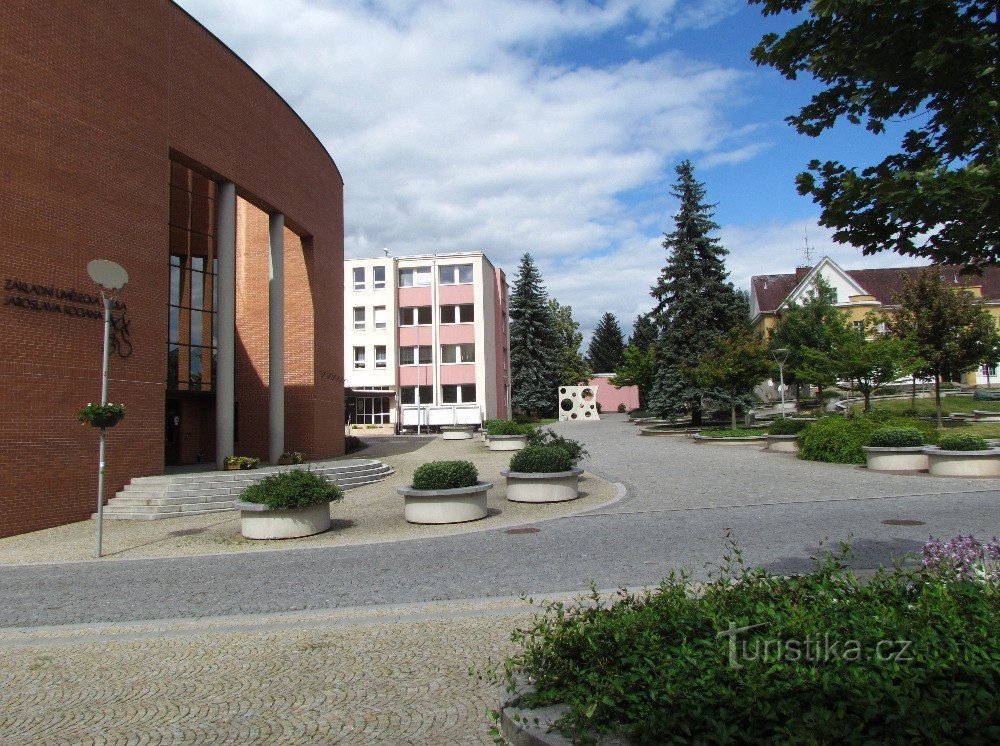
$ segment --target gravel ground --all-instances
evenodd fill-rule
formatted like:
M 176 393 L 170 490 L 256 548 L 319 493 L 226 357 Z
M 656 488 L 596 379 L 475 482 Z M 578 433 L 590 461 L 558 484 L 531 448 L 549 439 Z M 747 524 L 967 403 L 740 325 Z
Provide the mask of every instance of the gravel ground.
M 581 498 L 566 503 L 530 504 L 507 502 L 505 481 L 499 472 L 508 466 L 512 453 L 490 452 L 479 440 L 445 441 L 434 437 L 371 438 L 368 447 L 354 456 L 379 459 L 393 467 L 396 472 L 384 481 L 349 490 L 342 502 L 331 504 L 332 529 L 322 534 L 281 542 L 248 540 L 241 537 L 239 514 L 234 511 L 148 521 L 106 520 L 104 526 L 104 557 L 116 559 L 187 556 L 226 553 L 286 550 L 291 548 L 344 546 L 424 538 L 499 529 L 593 509 L 616 497 L 614 486 L 590 473 L 584 474 L 580 482 Z M 495 483 L 488 495 L 489 517 L 479 521 L 447 525 L 414 525 L 403 520 L 403 498 L 396 493 L 396 486 L 411 483 L 413 471 L 428 460 L 467 458 L 477 466 L 481 479 Z M 96 523 L 90 520 L 21 535 L 0 539 L 0 564 L 18 564 L 87 561 L 93 558 Z

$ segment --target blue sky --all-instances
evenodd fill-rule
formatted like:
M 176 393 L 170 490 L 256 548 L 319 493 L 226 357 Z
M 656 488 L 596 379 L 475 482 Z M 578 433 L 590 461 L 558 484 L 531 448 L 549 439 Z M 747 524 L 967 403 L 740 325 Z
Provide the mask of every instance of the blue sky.
M 856 164 L 874 163 L 897 146 L 901 125 L 878 137 L 846 124 L 817 139 L 797 135 L 784 121 L 818 88 L 809 80 L 788 81 L 749 60 L 749 51 L 764 33 L 790 27 L 790 17 L 766 18 L 742 0 L 180 0 L 180 4 L 248 62 L 292 105 L 326 145 L 345 177 L 345 255 L 374 256 L 385 246 L 395 255 L 432 251 L 482 250 L 513 279 L 520 253 L 534 255 L 552 296 L 571 307 L 587 335 L 605 310 L 617 314 L 625 331 L 650 305 L 648 290 L 667 257 L 660 244 L 676 207 L 669 193 L 676 163 L 690 158 L 716 207 L 732 281 L 745 288 L 752 274 L 791 271 L 802 259 L 805 233 L 817 257 L 827 253 L 846 267 L 899 266 L 915 262 L 889 253 L 864 259 L 853 247 L 836 245 L 817 223 L 818 208 L 795 191 L 794 178 L 812 157 Z

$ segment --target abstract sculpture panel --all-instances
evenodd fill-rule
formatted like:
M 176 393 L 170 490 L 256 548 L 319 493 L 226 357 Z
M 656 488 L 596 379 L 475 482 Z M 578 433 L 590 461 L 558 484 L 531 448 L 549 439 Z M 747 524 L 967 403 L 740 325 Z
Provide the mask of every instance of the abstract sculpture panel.
M 600 419 L 599 413 L 597 409 L 597 400 L 596 396 L 598 387 L 594 386 L 563 386 L 558 389 L 559 404 L 558 409 L 559 421 L 591 421 Z

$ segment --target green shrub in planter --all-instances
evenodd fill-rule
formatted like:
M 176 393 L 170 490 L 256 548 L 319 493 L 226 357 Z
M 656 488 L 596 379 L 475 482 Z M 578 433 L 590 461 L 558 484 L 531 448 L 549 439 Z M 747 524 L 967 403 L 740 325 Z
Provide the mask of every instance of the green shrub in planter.
M 617 413 L 623 414 L 626 413 L 627 409 L 625 404 L 624 403 L 620 403 L 617 408 Z
M 799 459 L 834 463 L 863 464 L 867 461 L 862 447 L 868 444 L 872 434 L 879 427 L 865 417 L 824 417 L 804 430 L 800 439 Z
M 872 447 L 885 448 L 901 448 L 918 447 L 924 444 L 923 436 L 918 429 L 901 427 L 889 427 L 877 429 L 873 432 L 869 441 L 868 445 Z
M 535 428 L 531 425 L 523 424 L 510 420 L 497 420 L 488 420 L 486 427 L 487 435 L 494 436 L 529 435 L 534 432 Z
M 581 443 L 573 439 L 567 438 L 555 433 L 552 429 L 547 428 L 543 430 L 534 430 L 528 437 L 529 445 L 538 446 L 556 446 L 562 448 L 569 456 L 573 465 L 576 466 L 581 460 L 590 455 Z
M 477 469 L 471 462 L 464 460 L 452 460 L 448 461 L 433 461 L 422 465 L 415 470 L 413 477 L 412 488 L 420 490 L 435 490 L 454 489 L 475 486 L 479 480 Z
M 290 509 L 301 508 L 319 503 L 339 501 L 344 497 L 342 490 L 325 478 L 310 471 L 299 469 L 294 469 L 287 472 L 273 474 L 242 490 L 239 498 L 246 502 L 263 504 L 273 509 Z
M 765 435 L 764 429 L 755 428 L 717 428 L 713 429 L 706 429 L 699 431 L 699 435 L 710 438 L 754 437 L 761 437 Z
M 990 447 L 983 438 L 969 434 L 954 434 L 940 437 L 937 444 L 941 450 L 960 451 L 977 451 L 986 450 Z
M 767 433 L 770 435 L 795 435 L 800 433 L 812 423 L 806 420 L 787 418 L 780 418 L 773 421 L 768 428 Z
M 511 472 L 534 473 L 550 473 L 570 471 L 575 466 L 570 456 L 562 447 L 556 445 L 528 446 L 515 453 L 510 462 L 510 468 Z

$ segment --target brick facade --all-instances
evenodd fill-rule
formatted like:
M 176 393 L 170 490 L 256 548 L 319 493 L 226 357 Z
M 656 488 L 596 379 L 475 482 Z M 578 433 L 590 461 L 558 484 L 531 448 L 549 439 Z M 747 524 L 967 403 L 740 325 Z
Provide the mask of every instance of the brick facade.
M 3 302 L 0 308 L 0 405 L 8 415 L 0 446 L 0 537 L 84 519 L 93 511 L 96 497 L 97 433 L 75 422 L 76 410 L 100 396 L 101 320 L 73 314 L 101 308 L 79 294 L 98 295 L 85 270 L 88 259 L 107 258 L 124 265 L 131 277 L 121 299 L 127 305 L 132 353 L 126 360 L 111 354 L 109 399 L 127 403 L 127 418 L 109 433 L 107 498 L 133 477 L 163 472 L 171 159 L 213 179 L 235 182 L 238 195 L 237 351 L 238 451 L 267 456 L 267 211 L 286 215 L 286 447 L 319 458 L 343 453 L 343 363 L 342 358 L 343 182 L 334 162 L 310 130 L 261 78 L 179 7 L 163 0 L 136 0 L 126 4 L 95 0 L 71 0 L 56 4 L 17 0 L 5 3 L 0 33 L 0 88 L 6 101 L 0 112 L 0 136 Z M 214 419 L 203 410 L 184 413 L 185 427 L 198 442 L 182 442 L 182 459 L 214 446 Z M 78 291 L 70 300 L 55 297 L 62 290 Z

